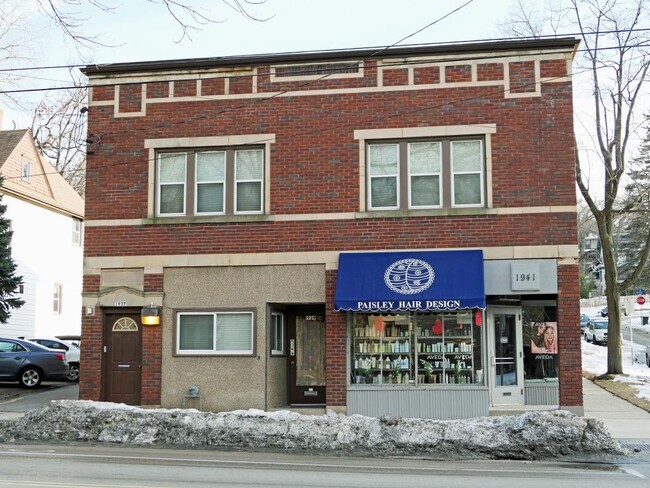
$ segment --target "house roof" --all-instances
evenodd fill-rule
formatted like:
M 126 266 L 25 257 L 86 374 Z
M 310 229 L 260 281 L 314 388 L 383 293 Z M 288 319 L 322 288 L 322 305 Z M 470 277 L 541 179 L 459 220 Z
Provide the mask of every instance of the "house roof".
M 86 65 L 81 71 L 88 76 L 117 74 L 124 73 L 178 70 L 229 66 L 251 66 L 269 64 L 340 60 L 355 60 L 373 57 L 414 56 L 471 53 L 495 53 L 508 51 L 531 50 L 565 49 L 569 52 L 574 52 L 580 41 L 572 37 L 537 39 L 506 41 L 494 41 L 475 43 L 453 43 L 430 45 L 414 45 L 401 47 L 379 48 L 368 48 L 265 54 L 153 61 Z
M 28 129 L 0 131 L 0 174 L 4 179 L 2 192 L 20 199 L 27 201 L 79 218 L 83 218 L 84 210 L 84 200 L 56 170 L 52 165 L 41 157 L 34 143 L 31 133 Z M 24 181 L 21 176 L 23 159 L 28 159 L 32 166 L 29 181 Z
M 12 130 L 0 131 L 0 168 L 8 158 L 25 135 L 28 130 L 26 129 L 22 129 L 18 130 Z

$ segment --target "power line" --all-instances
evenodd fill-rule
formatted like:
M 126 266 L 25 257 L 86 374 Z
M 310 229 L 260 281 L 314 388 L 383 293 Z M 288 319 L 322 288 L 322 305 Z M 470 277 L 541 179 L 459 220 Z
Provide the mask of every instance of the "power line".
M 633 33 L 640 32 L 649 32 L 650 28 L 636 28 L 634 29 L 623 29 L 602 31 L 586 32 L 577 32 L 557 34 L 542 35 L 531 37 L 512 37 L 486 38 L 456 41 L 443 41 L 430 44 L 408 44 L 402 46 L 404 47 L 435 46 L 456 45 L 489 42 L 495 42 L 521 40 L 533 40 L 552 39 L 566 37 L 577 37 L 613 34 L 627 32 Z M 14 72 L 37 70 L 71 69 L 89 67 L 88 63 L 83 64 L 51 65 L 42 66 L 7 68 L 0 68 L 0 73 L 7 72 Z M 405 37 L 394 44 L 398 44 L 434 24 L 432 23 Z M 273 52 L 262 54 L 265 56 L 276 56 L 282 54 L 288 54 L 285 52 Z M 387 49 L 386 47 L 370 46 L 356 49 Z M 109 66 L 115 63 L 97 63 L 92 66 Z M 299 54 L 308 53 L 307 51 L 296 51 L 291 54 Z M 351 49 L 342 49 L 339 51 L 345 51 Z M 311 51 L 317 53 L 322 51 Z

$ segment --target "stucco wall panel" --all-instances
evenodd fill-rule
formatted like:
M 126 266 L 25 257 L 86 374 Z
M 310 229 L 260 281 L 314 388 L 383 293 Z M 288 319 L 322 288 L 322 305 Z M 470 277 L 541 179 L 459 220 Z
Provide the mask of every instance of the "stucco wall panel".
M 163 314 L 162 407 L 180 407 L 190 385 L 197 385 L 201 388 L 203 410 L 224 411 L 242 408 L 272 408 L 286 404 L 285 360 L 281 358 L 270 358 L 268 348 L 267 303 L 285 304 L 320 303 L 325 302 L 325 270 L 323 265 L 302 266 L 262 266 L 191 268 L 169 268 L 164 271 L 165 300 Z M 255 309 L 255 355 L 246 357 L 180 356 L 175 354 L 175 343 L 176 311 L 203 309 Z

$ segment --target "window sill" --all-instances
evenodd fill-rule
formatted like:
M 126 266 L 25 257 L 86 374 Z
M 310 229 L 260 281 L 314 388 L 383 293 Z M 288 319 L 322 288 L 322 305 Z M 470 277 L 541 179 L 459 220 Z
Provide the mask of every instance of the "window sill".
M 142 224 L 145 225 L 160 225 L 193 224 L 216 223 L 249 222 L 264 222 L 269 220 L 270 216 L 263 214 L 253 214 L 251 215 L 229 215 L 207 216 L 192 216 L 170 217 L 152 217 L 143 219 Z
M 469 207 L 467 208 L 451 208 L 429 209 L 390 210 L 376 211 L 368 211 L 355 213 L 355 217 L 359 219 L 370 218 L 393 218 L 418 217 L 441 216 L 441 217 L 456 216 L 496 215 L 497 210 L 492 208 L 478 207 Z

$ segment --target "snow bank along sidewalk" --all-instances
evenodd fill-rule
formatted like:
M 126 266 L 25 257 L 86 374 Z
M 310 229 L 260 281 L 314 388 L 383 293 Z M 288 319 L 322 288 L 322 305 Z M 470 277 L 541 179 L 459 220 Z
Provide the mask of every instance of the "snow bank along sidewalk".
M 564 411 L 530 412 L 517 416 L 484 417 L 475 419 L 442 421 L 391 417 L 382 419 L 353 415 L 308 416 L 287 411 L 267 412 L 256 410 L 243 410 L 216 414 L 184 409 L 146 409 L 100 402 L 60 400 L 29 412 L 18 421 L 0 426 L 0 439 L 7 441 L 86 441 L 148 446 L 210 447 L 245 449 L 266 449 L 300 451 L 309 450 L 341 454 L 360 454 L 376 456 L 397 455 L 416 455 L 448 459 L 537 459 L 580 454 L 623 454 L 624 450 L 611 436 L 600 421 L 580 417 Z

